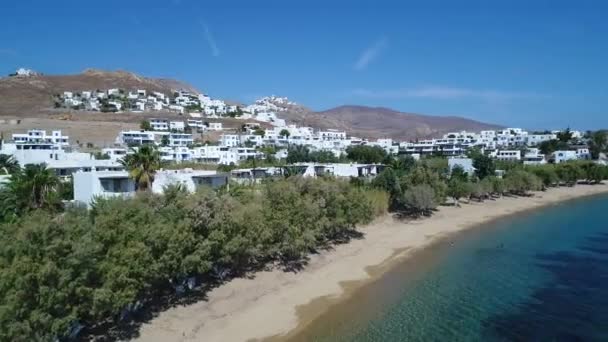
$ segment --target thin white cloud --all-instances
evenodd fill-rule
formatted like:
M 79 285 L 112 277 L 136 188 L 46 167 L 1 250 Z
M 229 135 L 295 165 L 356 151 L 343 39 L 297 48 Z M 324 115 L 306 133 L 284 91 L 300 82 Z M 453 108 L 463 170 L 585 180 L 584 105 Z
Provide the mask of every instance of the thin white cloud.
M 18 53 L 15 49 L 9 48 L 0 48 L 0 56 L 4 56 L 13 57 L 18 55 Z
M 378 58 L 381 53 L 388 47 L 388 40 L 386 37 L 382 37 L 374 42 L 374 43 L 363 51 L 357 60 L 353 68 L 358 71 L 366 69 L 368 65 Z
M 216 44 L 215 40 L 212 34 L 207 25 L 203 22 L 202 23 L 202 24 L 204 31 L 205 38 L 213 56 L 216 57 L 220 55 L 220 51 Z
M 425 98 L 441 100 L 468 99 L 479 99 L 487 101 L 502 101 L 518 99 L 546 98 L 549 96 L 541 94 L 526 92 L 515 92 L 491 90 L 480 90 L 465 88 L 438 86 L 426 86 L 428 87 L 404 88 L 388 90 L 381 90 L 357 89 L 353 91 L 353 95 L 363 97 L 381 99 Z

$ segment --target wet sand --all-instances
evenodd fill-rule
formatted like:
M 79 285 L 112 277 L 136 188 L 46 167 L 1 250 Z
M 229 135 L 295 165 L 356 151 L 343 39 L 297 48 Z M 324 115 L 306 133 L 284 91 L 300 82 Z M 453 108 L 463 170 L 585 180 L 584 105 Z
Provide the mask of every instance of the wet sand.
M 305 269 L 297 273 L 289 273 L 278 270 L 259 272 L 251 279 L 235 279 L 209 292 L 208 300 L 185 306 L 169 309 L 141 327 L 139 341 L 244 341 L 264 339 L 282 340 L 295 331 L 301 329 L 328 309 L 332 303 L 344 300 L 358 288 L 379 277 L 393 265 L 450 235 L 479 225 L 501 217 L 571 199 L 608 192 L 608 185 L 579 185 L 572 188 L 559 188 L 537 193 L 530 197 L 509 197 L 478 203 L 462 204 L 462 207 L 441 207 L 432 217 L 413 221 L 399 221 L 387 215 L 360 229 L 366 237 L 311 257 Z

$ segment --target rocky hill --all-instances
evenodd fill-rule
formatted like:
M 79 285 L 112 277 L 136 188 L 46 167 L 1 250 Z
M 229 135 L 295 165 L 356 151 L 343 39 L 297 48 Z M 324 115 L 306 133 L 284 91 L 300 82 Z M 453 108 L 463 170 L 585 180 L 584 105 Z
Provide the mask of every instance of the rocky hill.
M 105 71 L 89 69 L 80 74 L 70 75 L 50 75 L 16 76 L 0 78 L 0 116 L 7 116 L 19 118 L 44 116 L 50 112 L 53 105 L 53 95 L 66 91 L 105 90 L 112 88 L 134 89 L 144 89 L 148 91 L 156 91 L 169 94 L 174 90 L 185 90 L 193 92 L 198 92 L 194 87 L 180 81 L 169 79 L 160 79 L 143 77 L 130 72 L 122 71 Z
M 501 128 L 499 125 L 485 123 L 457 116 L 438 116 L 407 113 L 380 107 L 352 106 L 340 106 L 326 111 L 314 112 L 302 107 L 282 113 L 280 115 L 295 124 L 320 128 L 332 128 L 344 130 L 355 136 L 370 138 L 390 138 L 403 140 L 420 139 L 440 136 L 448 132 L 465 130 L 476 131 Z
M 402 140 L 419 139 L 440 136 L 449 131 L 496 129 L 498 125 L 484 123 L 456 116 L 435 116 L 400 112 L 386 108 L 357 106 L 343 106 L 320 112 L 313 111 L 284 97 L 271 96 L 260 99 L 255 104 L 276 111 L 278 116 L 285 119 L 290 123 L 322 129 L 334 128 L 344 130 L 350 134 L 365 138 L 381 138 L 386 137 Z M 63 110 L 53 110 L 53 96 L 67 91 L 102 90 L 121 88 L 127 90 L 144 89 L 148 91 L 157 91 L 168 94 L 175 90 L 183 90 L 199 93 L 197 89 L 178 80 L 150 78 L 123 71 L 105 71 L 89 69 L 80 74 L 72 75 L 46 75 L 34 73 L 29 76 L 16 76 L 0 78 L 0 117 L 21 119 L 26 118 L 55 119 L 59 117 L 65 120 L 66 116 Z M 68 116 L 70 121 L 121 122 L 137 123 L 141 118 L 136 114 L 114 114 L 71 111 Z M 170 114 L 155 112 L 150 112 L 155 116 L 165 116 Z

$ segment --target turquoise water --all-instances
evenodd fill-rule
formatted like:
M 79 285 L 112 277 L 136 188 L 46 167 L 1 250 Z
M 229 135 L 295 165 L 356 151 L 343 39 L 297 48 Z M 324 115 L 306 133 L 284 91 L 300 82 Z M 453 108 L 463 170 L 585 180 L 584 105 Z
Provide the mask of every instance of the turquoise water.
M 376 283 L 356 292 L 353 299 L 337 306 L 315 322 L 293 340 L 320 341 L 608 341 L 608 196 L 602 196 L 568 202 L 536 211 L 493 222 L 487 227 L 469 232 L 439 245 L 390 272 Z

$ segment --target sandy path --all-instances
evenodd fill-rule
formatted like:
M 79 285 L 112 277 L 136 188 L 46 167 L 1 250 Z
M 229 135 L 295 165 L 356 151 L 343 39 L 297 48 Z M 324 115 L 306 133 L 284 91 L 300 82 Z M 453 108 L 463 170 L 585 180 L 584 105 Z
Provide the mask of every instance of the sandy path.
M 300 321 L 295 309 L 320 297 L 339 297 L 343 292 L 342 282 L 372 279 L 367 268 L 392 261 L 396 258 L 412 255 L 415 250 L 429 245 L 447 234 L 463 230 L 502 216 L 570 199 L 599 193 L 608 192 L 608 186 L 602 185 L 592 186 L 580 185 L 573 188 L 563 188 L 553 189 L 530 198 L 504 198 L 483 203 L 464 204 L 461 208 L 443 207 L 431 218 L 405 223 L 384 217 L 361 229 L 365 234 L 365 238 L 340 246 L 333 250 L 312 257 L 309 265 L 300 273 L 287 273 L 277 270 L 257 273 L 255 279 L 236 279 L 213 290 L 208 295 L 209 300 L 167 310 L 141 328 L 139 341 L 219 341 L 223 342 L 244 341 L 285 334 L 297 327 Z M 315 312 L 307 312 L 307 320 L 321 313 L 324 308 L 317 308 Z M 408 250 L 398 255 L 394 252 Z

